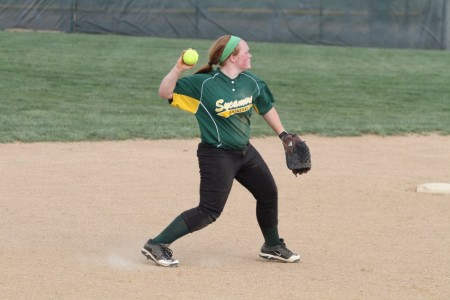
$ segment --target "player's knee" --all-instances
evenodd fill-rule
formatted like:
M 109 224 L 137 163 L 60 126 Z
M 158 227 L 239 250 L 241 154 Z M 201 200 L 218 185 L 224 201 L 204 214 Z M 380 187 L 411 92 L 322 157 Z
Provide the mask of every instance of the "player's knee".
M 277 189 L 274 189 L 270 191 L 263 195 L 261 195 L 256 198 L 257 202 L 257 205 L 263 208 L 270 208 L 277 207 L 278 205 L 278 194 Z
M 199 206 L 186 211 L 182 213 L 184 219 L 188 228 L 191 233 L 202 229 L 214 222 L 219 218 L 221 212 L 204 207 Z

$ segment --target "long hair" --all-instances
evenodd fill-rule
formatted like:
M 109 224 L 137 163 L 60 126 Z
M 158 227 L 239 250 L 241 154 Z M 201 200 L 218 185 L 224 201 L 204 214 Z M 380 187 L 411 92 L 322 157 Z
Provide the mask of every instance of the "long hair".
M 212 71 L 213 67 L 213 65 L 223 65 L 224 62 L 220 63 L 220 58 L 223 52 L 226 45 L 230 39 L 232 35 L 226 35 L 219 37 L 212 45 L 209 51 L 209 60 L 208 64 L 205 65 L 195 72 L 195 74 L 200 73 L 208 73 Z M 237 55 L 239 52 L 239 46 L 237 46 L 231 55 Z

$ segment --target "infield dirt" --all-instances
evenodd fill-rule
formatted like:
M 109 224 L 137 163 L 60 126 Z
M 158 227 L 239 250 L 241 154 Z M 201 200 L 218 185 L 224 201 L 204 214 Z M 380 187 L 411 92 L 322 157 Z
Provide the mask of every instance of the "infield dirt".
M 217 222 L 199 232 L 188 235 L 172 244 L 175 258 L 181 260 L 178 268 L 159 267 L 145 259 L 139 251 L 145 241 L 158 233 L 181 212 L 197 205 L 199 177 L 196 156 L 197 140 L 190 140 L 12 144 L 0 144 L 0 206 L 2 215 L 0 223 L 0 296 L 4 299 L 450 299 L 450 195 L 421 194 L 416 192 L 416 185 L 428 182 L 450 182 L 450 136 L 423 136 L 383 137 L 373 136 L 330 138 L 311 136 L 303 137 L 311 148 L 313 166 L 310 173 L 297 178 L 286 169 L 281 143 L 277 138 L 253 139 L 253 143 L 263 156 L 271 169 L 279 188 L 279 229 L 289 248 L 300 253 L 302 260 L 297 264 L 272 263 L 259 260 L 258 253 L 263 240 L 255 219 L 255 202 L 247 191 L 235 183 L 224 212 Z

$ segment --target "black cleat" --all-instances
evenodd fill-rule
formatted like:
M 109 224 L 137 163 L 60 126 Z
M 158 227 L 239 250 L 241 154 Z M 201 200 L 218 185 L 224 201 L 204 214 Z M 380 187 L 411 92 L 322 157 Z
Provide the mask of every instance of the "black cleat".
M 179 262 L 180 261 L 172 259 L 172 250 L 167 247 L 170 245 L 165 244 L 161 244 L 153 243 L 150 239 L 144 246 L 141 251 L 143 255 L 152 260 L 159 265 L 166 267 L 177 267 Z
M 287 248 L 285 244 L 283 239 L 280 239 L 281 243 L 280 245 L 272 246 L 268 246 L 264 243 L 261 249 L 259 256 L 264 259 L 284 262 L 291 263 L 299 262 L 300 260 L 300 255 L 294 253 Z

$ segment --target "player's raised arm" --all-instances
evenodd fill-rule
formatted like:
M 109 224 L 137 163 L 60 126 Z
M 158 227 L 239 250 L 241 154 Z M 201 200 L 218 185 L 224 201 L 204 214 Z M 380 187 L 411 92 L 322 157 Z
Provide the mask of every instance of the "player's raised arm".
M 182 55 L 178 58 L 177 62 L 170 72 L 165 76 L 161 82 L 159 90 L 159 96 L 164 99 L 171 99 L 173 95 L 173 91 L 176 85 L 177 81 L 181 76 L 183 72 L 190 69 L 194 67 L 195 63 L 194 65 L 189 65 L 185 63 L 184 63 L 182 58 L 185 51 L 183 51 Z

